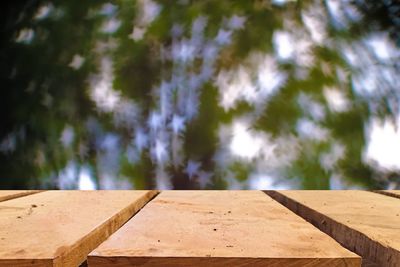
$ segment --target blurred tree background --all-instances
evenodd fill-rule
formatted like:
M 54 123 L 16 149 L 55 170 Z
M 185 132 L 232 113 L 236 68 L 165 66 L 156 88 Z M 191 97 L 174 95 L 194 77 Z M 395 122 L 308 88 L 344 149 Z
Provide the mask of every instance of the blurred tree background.
M 164 1 L 146 0 L 85 1 L 67 0 L 50 1 L 29 0 L 4 2 L 0 18 L 1 35 L 0 62 L 1 95 L 0 162 L 0 189 L 37 188 L 86 189 L 154 188 L 163 189 L 271 189 L 276 188 L 329 189 L 362 188 L 375 189 L 400 187 L 400 133 L 399 126 L 400 96 L 400 5 L 397 1 L 347 0 L 200 1 L 180 0 L 168 5 Z

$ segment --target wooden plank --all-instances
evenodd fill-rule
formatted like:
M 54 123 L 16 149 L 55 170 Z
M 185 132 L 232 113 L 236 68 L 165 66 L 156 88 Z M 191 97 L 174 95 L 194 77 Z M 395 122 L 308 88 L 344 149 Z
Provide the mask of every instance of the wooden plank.
M 0 203 L 0 266 L 77 266 L 85 260 L 88 253 L 96 247 L 115 231 L 157 193 L 156 191 L 47 191 L 41 193 L 6 201 Z
M 379 266 L 400 266 L 400 200 L 398 199 L 371 192 L 363 191 L 267 191 L 269 195 L 334 238 L 345 247 L 355 252 L 370 261 L 375 263 Z
M 41 192 L 40 190 L 0 190 L 0 202 L 8 200 L 25 196 Z
M 378 191 L 374 191 L 374 192 L 382 194 L 393 197 L 398 198 L 400 198 L 400 190 L 376 190 Z
M 88 256 L 88 267 L 111 266 L 229 266 L 360 266 L 361 259 L 356 255 L 345 249 L 329 237 L 278 203 L 259 191 L 163 191 L 133 218 Z

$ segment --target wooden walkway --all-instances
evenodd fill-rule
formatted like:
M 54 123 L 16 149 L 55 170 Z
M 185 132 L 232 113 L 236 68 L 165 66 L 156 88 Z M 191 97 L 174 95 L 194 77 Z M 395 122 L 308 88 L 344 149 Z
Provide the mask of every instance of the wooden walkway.
M 246 266 L 400 266 L 400 191 L 381 191 L 377 192 L 357 191 L 155 191 L 0 191 L 0 266 L 78 266 L 83 263 L 89 266 Z

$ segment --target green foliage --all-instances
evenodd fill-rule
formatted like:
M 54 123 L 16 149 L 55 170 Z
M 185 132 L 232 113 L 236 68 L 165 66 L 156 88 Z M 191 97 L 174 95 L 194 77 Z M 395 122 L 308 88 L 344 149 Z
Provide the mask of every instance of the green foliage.
M 223 189 L 230 185 L 225 176 L 229 171 L 246 189 L 249 175 L 255 170 L 256 163 L 235 158 L 224 168 L 214 159 L 220 148 L 219 131 L 222 125 L 229 125 L 236 119 L 255 113 L 256 107 L 241 98 L 233 108 L 225 110 L 220 104 L 221 93 L 214 80 L 220 70 L 230 70 L 245 65 L 253 53 L 274 54 L 273 36 L 276 31 L 287 29 L 287 24 L 296 29 L 305 29 L 301 12 L 312 7 L 314 1 L 299 1 L 282 6 L 275 6 L 267 1 L 192 1 L 170 4 L 158 2 L 162 7 L 159 15 L 147 26 L 143 39 L 135 40 L 129 37 L 143 14 L 138 11 L 140 1 L 121 0 L 112 2 L 117 11 L 108 15 L 99 13 L 108 1 L 41 1 L 31 0 L 5 4 L 1 14 L 0 78 L 2 83 L 0 98 L 0 142 L 10 139 L 11 150 L 0 151 L 0 189 L 33 188 L 58 188 L 60 175 L 70 161 L 77 162 L 78 166 L 90 166 L 96 186 L 101 185 L 100 158 L 104 149 L 102 142 L 109 133 L 117 136 L 120 154 L 116 156 L 118 164 L 115 180 L 126 176 L 136 189 L 157 187 L 156 170 L 159 166 L 148 147 L 133 161 L 128 154 L 128 147 L 133 146 L 136 130 L 147 123 L 150 115 L 159 109 L 159 96 L 153 94 L 162 81 L 169 81 L 176 71 L 189 75 L 199 73 L 203 59 L 198 58 L 184 71 L 172 61 L 161 59 L 161 51 L 172 46 L 171 28 L 177 24 L 182 25 L 184 38 L 190 39 L 192 23 L 200 16 L 208 18 L 204 33 L 206 40 L 213 40 L 226 21 L 234 15 L 245 16 L 245 28 L 231 34 L 232 43 L 221 49 L 217 56 L 211 79 L 203 84 L 199 92 L 198 115 L 192 120 L 185 121 L 185 129 L 176 136 L 183 142 L 183 162 L 163 166 L 174 188 L 191 188 Z M 361 21 L 351 21 L 346 29 L 327 24 L 327 37 L 333 40 L 330 46 L 315 45 L 308 51 L 314 59 L 314 64 L 308 67 L 300 66 L 292 61 L 278 63 L 278 70 L 288 75 L 284 85 L 265 101 L 251 128 L 275 139 L 284 136 L 293 136 L 299 148 L 297 158 L 280 170 L 278 175 L 298 183 L 303 189 L 329 189 L 332 175 L 340 175 L 350 185 L 358 185 L 368 189 L 385 187 L 387 181 L 377 178 L 378 170 L 364 162 L 363 156 L 367 143 L 364 126 L 375 116 L 395 118 L 398 114 L 388 103 L 388 99 L 397 99 L 396 91 L 376 98 L 378 110 L 374 114 L 369 107 L 371 99 L 359 97 L 351 85 L 351 77 L 357 73 L 344 60 L 338 43 L 357 41 L 373 31 L 387 30 L 393 40 L 399 44 L 398 4 L 393 1 L 354 1 L 363 16 Z M 122 98 L 137 104 L 137 124 L 131 127 L 116 125 L 113 112 L 100 112 L 90 95 L 91 82 L 95 75 L 101 73 L 101 61 L 106 56 L 112 58 L 112 89 Z M 339 86 L 351 103 L 350 109 L 342 112 L 332 112 L 324 95 L 325 87 Z M 325 140 L 306 139 L 299 133 L 298 122 L 305 118 L 327 129 L 331 135 Z M 336 141 L 344 145 L 346 154 L 330 170 L 321 165 L 321 155 L 328 153 Z M 325 115 L 319 122 L 298 104 L 300 94 L 305 94 L 322 107 Z M 189 177 L 185 165 L 190 160 L 199 161 L 202 171 L 212 174 L 209 181 L 202 187 L 198 176 Z M 115 32 L 107 33 L 100 30 L 110 17 L 122 23 Z M 51 14 L 42 20 L 34 18 L 40 8 L 49 4 L 53 9 Z M 73 129 L 73 140 L 65 146 L 59 139 L 67 127 Z M 28 42 L 16 42 L 20 33 L 29 29 L 35 34 Z M 81 67 L 74 70 L 69 64 L 76 54 L 85 58 Z M 346 81 L 340 80 L 335 71 L 343 68 L 348 76 Z M 177 105 L 176 88 L 172 88 L 172 109 Z M 305 69 L 309 72 L 302 78 L 298 78 L 298 72 Z M 100 45 L 111 46 L 100 51 Z M 171 118 L 167 118 L 165 124 L 171 124 Z

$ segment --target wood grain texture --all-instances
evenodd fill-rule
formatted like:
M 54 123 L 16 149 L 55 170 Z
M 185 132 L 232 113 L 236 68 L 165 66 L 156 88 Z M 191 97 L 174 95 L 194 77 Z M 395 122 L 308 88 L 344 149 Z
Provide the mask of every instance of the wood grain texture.
M 378 191 L 374 191 L 374 192 L 382 194 L 393 197 L 398 198 L 400 198 L 400 190 L 376 190 Z
M 163 191 L 134 217 L 88 256 L 88 267 L 111 266 L 268 266 L 360 266 L 361 259 L 355 254 L 345 249 L 329 237 L 278 203 L 259 191 Z
M 0 190 L 0 202 L 8 200 L 25 196 L 41 192 L 40 190 Z
M 79 266 L 86 258 L 87 254 L 125 223 L 130 217 L 147 203 L 157 192 L 153 191 L 47 191 L 41 193 L 6 201 L 0 203 L 0 266 Z
M 400 200 L 398 199 L 371 192 L 363 191 L 352 191 L 266 191 L 269 195 L 334 238 L 345 247 L 357 253 L 367 260 L 377 264 L 377 266 L 400 266 Z

